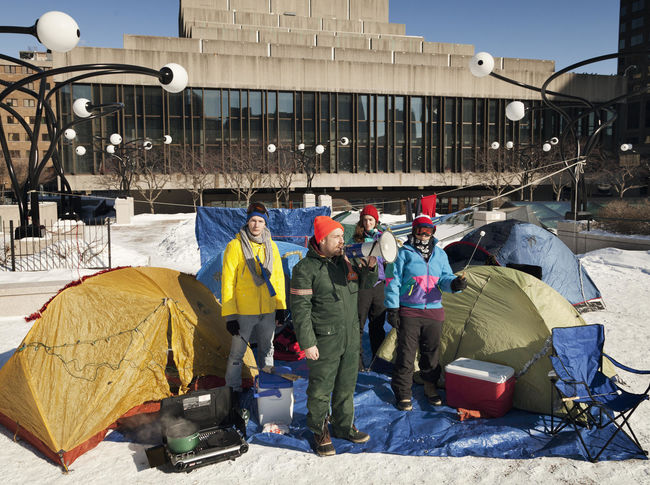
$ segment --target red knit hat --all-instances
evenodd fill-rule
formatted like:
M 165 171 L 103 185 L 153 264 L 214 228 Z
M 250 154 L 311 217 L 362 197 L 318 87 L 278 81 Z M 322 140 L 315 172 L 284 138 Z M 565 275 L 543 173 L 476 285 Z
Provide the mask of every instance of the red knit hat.
M 371 216 L 376 220 L 374 221 L 379 221 L 379 215 L 377 210 L 373 205 L 369 204 L 365 206 L 361 212 L 360 217 L 361 218 L 366 215 Z
M 412 228 L 414 228 L 420 226 L 435 228 L 435 226 L 432 221 L 431 217 L 425 214 L 420 214 L 413 220 L 412 224 Z
M 343 226 L 338 222 L 334 220 L 327 216 L 317 216 L 314 220 L 314 236 L 317 244 L 321 242 L 328 235 L 333 231 L 338 228 L 339 229 L 344 230 Z

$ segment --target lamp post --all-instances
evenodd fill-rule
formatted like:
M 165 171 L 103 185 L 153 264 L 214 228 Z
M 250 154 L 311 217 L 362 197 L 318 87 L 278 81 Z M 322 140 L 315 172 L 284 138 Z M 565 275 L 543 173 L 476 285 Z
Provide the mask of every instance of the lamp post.
M 539 93 L 544 107 L 554 110 L 565 120 L 566 124 L 558 140 L 561 158 L 568 167 L 571 159 L 577 161 L 573 175 L 573 184 L 572 211 L 566 214 L 566 218 L 571 217 L 575 220 L 589 217 L 586 207 L 586 193 L 584 184 L 583 167 L 592 151 L 601 142 L 601 134 L 616 121 L 617 115 L 614 106 L 639 92 L 627 93 L 596 104 L 582 97 L 549 90 L 549 85 L 560 76 L 568 72 L 589 64 L 620 57 L 624 55 L 642 54 L 647 55 L 647 51 L 628 53 L 615 53 L 591 58 L 571 65 L 550 75 L 540 88 L 494 73 L 494 59 L 488 52 L 479 52 L 470 60 L 469 67 L 471 73 L 477 77 L 491 76 L 502 81 Z M 516 101 L 508 105 L 506 113 L 510 120 L 517 121 L 524 117 L 526 109 L 522 101 Z M 577 132 L 577 125 L 581 120 L 594 116 L 594 128 L 582 143 Z M 549 99 L 549 95 L 568 101 L 581 108 L 576 114 L 570 114 L 563 106 Z
M 267 146 L 267 151 L 272 154 L 279 150 L 285 151 L 290 153 L 297 158 L 299 167 L 305 174 L 307 179 L 306 193 L 312 193 L 312 182 L 314 177 L 317 172 L 317 158 L 325 153 L 327 149 L 325 145 L 329 146 L 333 140 L 328 140 L 323 143 L 319 143 L 308 149 L 304 143 L 298 144 L 295 150 L 290 148 L 279 147 L 272 143 Z M 348 146 L 351 140 L 347 137 L 342 137 L 335 141 L 342 146 Z
M 82 97 L 74 102 L 73 110 L 78 118 L 63 126 L 50 105 L 54 95 L 65 86 L 91 77 L 124 73 L 140 74 L 155 77 L 166 91 L 174 93 L 182 91 L 187 86 L 188 76 L 183 67 L 172 62 L 157 70 L 136 65 L 99 63 L 69 66 L 47 70 L 17 58 L 0 54 L 0 58 L 30 69 L 34 73 L 12 83 L 0 80 L 4 90 L 0 91 L 0 108 L 16 118 L 25 132 L 30 145 L 27 176 L 23 184 L 18 179 L 0 116 L 0 146 L 4 156 L 20 216 L 20 227 L 16 229 L 16 237 L 40 236 L 40 221 L 37 190 L 43 170 L 50 161 L 61 181 L 61 191 L 72 193 L 71 187 L 65 177 L 59 151 L 61 136 L 75 125 L 122 109 L 122 103 L 94 104 Z M 26 34 L 35 36 L 47 49 L 59 52 L 66 52 L 76 47 L 81 33 L 73 18 L 62 12 L 52 11 L 44 14 L 31 27 L 9 26 L 0 26 L 0 33 Z M 36 100 L 33 127 L 5 101 L 10 94 L 17 91 L 30 95 Z M 47 130 L 50 142 L 47 150 L 42 155 L 38 149 L 38 142 L 42 123 Z M 77 73 L 69 79 L 56 85 L 50 89 L 46 88 L 48 78 L 68 73 Z M 29 89 L 30 83 L 38 84 L 37 90 Z

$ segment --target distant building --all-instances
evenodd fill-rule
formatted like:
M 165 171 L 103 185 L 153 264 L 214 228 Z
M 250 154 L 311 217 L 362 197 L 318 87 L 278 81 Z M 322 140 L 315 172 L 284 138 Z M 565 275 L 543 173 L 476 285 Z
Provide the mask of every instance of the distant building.
M 650 84 L 650 0 L 620 0 L 619 40 L 618 51 L 626 56 L 618 58 L 618 74 L 628 79 L 628 88 L 630 92 L 643 91 L 640 95 L 630 99 L 622 108 L 621 133 L 621 141 L 625 143 L 631 143 L 637 151 L 643 154 L 650 154 L 650 95 L 648 91 Z
M 490 77 L 474 78 L 467 66 L 475 51 L 474 45 L 432 42 L 418 36 L 408 36 L 405 25 L 388 22 L 389 0 L 180 0 L 178 37 L 124 36 L 124 48 L 78 47 L 69 52 L 52 54 L 54 67 L 91 63 L 120 63 L 141 65 L 157 69 L 172 61 L 184 66 L 189 74 L 189 87 L 181 94 L 168 94 L 160 88 L 154 78 L 129 74 L 102 76 L 61 90 L 58 100 L 63 121 L 71 119 L 73 99 L 85 97 L 96 103 L 121 102 L 126 106 L 122 112 L 79 127 L 77 142 L 89 146 L 94 138 L 118 132 L 127 140 L 145 137 L 158 140 L 165 134 L 172 135 L 172 145 L 219 155 L 232 146 L 264 148 L 270 143 L 284 149 L 295 149 L 302 142 L 310 149 L 321 142 L 327 150 L 317 157 L 317 171 L 312 184 L 315 191 L 338 191 L 343 198 L 400 198 L 482 181 L 481 174 L 476 172 L 476 160 L 497 140 L 503 148 L 508 140 L 522 145 L 539 144 L 558 134 L 562 125 L 555 112 L 536 110 L 516 124 L 505 118 L 505 104 L 518 98 L 530 106 L 540 106 L 539 94 Z M 551 88 L 599 102 L 621 93 L 623 81 L 620 77 L 568 73 Z M 62 146 L 64 167 L 74 190 L 101 190 L 100 171 L 106 153 L 89 151 L 85 156 L 77 156 L 72 145 Z M 496 72 L 538 87 L 555 71 L 554 61 L 495 57 Z M 230 194 L 218 175 L 206 200 Z M 450 209 L 471 202 L 457 197 L 442 201 Z M 614 133 L 611 127 L 604 135 L 605 146 L 613 147 Z M 298 194 L 305 188 L 304 180 L 297 178 L 293 185 Z M 577 129 L 588 134 L 593 127 L 585 120 Z M 343 136 L 352 140 L 346 147 L 335 142 Z M 171 189 L 181 189 L 183 182 L 178 177 Z M 75 74 L 58 76 L 59 81 Z M 468 198 L 478 192 L 466 191 Z
M 8 145 L 9 154 L 13 163 L 17 177 L 23 179 L 26 175 L 26 169 L 31 144 L 27 134 L 16 116 L 7 110 L 0 110 L 1 121 Z M 2 101 L 5 103 L 27 122 L 28 126 L 33 130 L 36 98 L 19 90 L 15 90 L 7 95 Z M 0 60 L 0 80 L 10 83 L 18 81 L 33 73 L 32 70 L 21 65 L 4 60 Z M 19 59 L 26 59 L 29 63 L 47 69 L 51 68 L 51 55 L 44 52 L 22 51 Z M 11 183 L 4 157 L 3 151 L 0 147 L 0 191 L 11 192 Z M 38 149 L 41 154 L 46 152 L 50 144 L 49 135 L 43 124 L 39 138 Z M 54 176 L 53 171 L 46 170 L 42 182 L 46 183 Z M 39 90 L 39 83 L 26 83 L 25 88 L 31 90 Z M 46 90 L 52 86 L 52 80 L 46 83 Z M 51 106 L 56 110 L 55 102 Z M 4 85 L 0 91 L 5 90 Z

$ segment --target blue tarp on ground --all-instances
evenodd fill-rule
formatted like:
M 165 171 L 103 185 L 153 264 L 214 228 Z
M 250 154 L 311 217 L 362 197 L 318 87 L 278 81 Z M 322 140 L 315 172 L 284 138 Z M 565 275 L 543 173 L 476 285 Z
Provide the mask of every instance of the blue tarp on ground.
M 196 279 L 208 287 L 219 301 L 221 301 L 221 278 L 223 266 L 223 258 L 224 250 L 201 266 L 201 268 L 197 274 Z M 285 278 L 285 290 L 288 302 L 288 288 L 292 274 L 292 270 L 296 263 L 305 256 L 307 252 L 307 248 L 291 243 L 279 241 L 275 241 L 281 256 Z
M 246 210 L 239 208 L 197 207 L 195 231 L 200 252 L 202 266 L 224 250 L 227 244 L 237 233 L 246 221 Z M 313 221 L 316 216 L 323 215 L 330 216 L 332 210 L 328 207 L 314 207 L 301 209 L 269 209 L 269 226 L 273 239 L 304 246 L 307 238 L 313 235 Z
M 359 374 L 355 395 L 355 423 L 359 429 L 368 432 L 372 436 L 369 442 L 357 445 L 344 440 L 332 438 L 337 453 L 361 453 L 365 452 L 420 456 L 474 456 L 496 458 L 521 459 L 544 457 L 559 457 L 586 460 L 586 456 L 573 429 L 567 428 L 553 437 L 545 433 L 545 429 L 550 427 L 550 417 L 513 409 L 502 418 L 459 420 L 455 409 L 445 406 L 435 407 L 427 403 L 422 386 L 414 386 L 414 409 L 409 412 L 398 411 L 393 404 L 394 400 L 390 385 L 390 375 L 377 372 Z M 307 378 L 294 382 L 294 416 L 289 435 L 262 433 L 257 418 L 256 402 L 251 389 L 242 396 L 244 406 L 251 410 L 251 419 L 246 430 L 251 443 L 313 453 L 310 444 L 311 434 L 306 427 L 306 396 Z M 599 460 L 648 459 L 635 449 L 628 438 L 619 433 L 603 454 Z M 604 444 L 614 430 L 611 425 L 603 430 L 582 431 L 584 439 L 591 445 Z M 307 363 L 303 360 L 291 363 L 278 362 L 278 365 L 292 366 L 292 372 L 308 376 Z

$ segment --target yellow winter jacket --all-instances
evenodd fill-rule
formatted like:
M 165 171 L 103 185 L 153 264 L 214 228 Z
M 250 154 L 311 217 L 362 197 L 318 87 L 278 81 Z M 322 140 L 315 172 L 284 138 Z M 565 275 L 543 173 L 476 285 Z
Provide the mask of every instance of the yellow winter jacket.
M 266 284 L 256 286 L 243 255 L 240 236 L 238 233 L 235 238 L 229 242 L 225 250 L 223 260 L 221 295 L 222 299 L 222 316 L 237 315 L 255 315 L 273 312 L 278 309 L 286 309 L 285 281 L 281 257 L 275 242 L 271 241 L 273 252 L 273 266 L 270 281 L 276 293 L 275 297 L 271 297 Z M 260 261 L 265 261 L 265 246 L 251 241 L 251 247 L 254 255 L 258 256 Z M 255 265 L 258 276 L 262 274 L 259 264 L 256 260 Z

